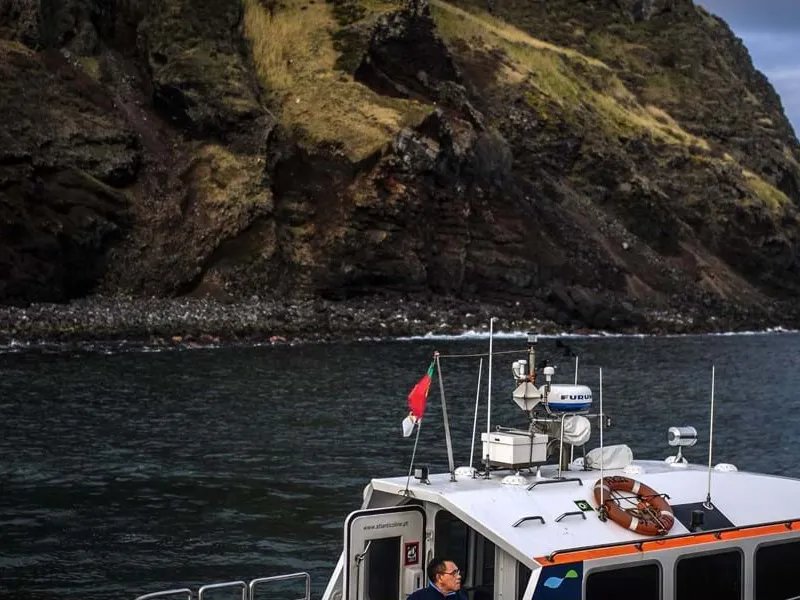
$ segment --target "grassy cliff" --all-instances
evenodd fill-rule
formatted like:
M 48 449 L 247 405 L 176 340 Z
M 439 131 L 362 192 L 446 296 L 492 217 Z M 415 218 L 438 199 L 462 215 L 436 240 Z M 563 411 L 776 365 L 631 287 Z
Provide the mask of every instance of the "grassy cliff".
M 688 0 L 620 1 L 429 0 L 409 4 L 380 0 L 157 0 L 153 2 L 70 0 L 59 6 L 20 1 L 0 13 L 0 107 L 21 118 L 4 126 L 2 280 L 2 301 L 61 300 L 92 293 L 209 296 L 226 301 L 242 297 L 343 299 L 374 294 L 413 295 L 442 300 L 506 302 L 564 324 L 621 329 L 643 327 L 679 313 L 696 322 L 772 322 L 799 291 L 800 148 L 774 91 L 725 24 Z M 44 92 L 48 76 L 57 76 L 59 101 Z M 58 204 L 67 186 L 71 205 Z M 81 260 L 94 266 L 81 273 Z

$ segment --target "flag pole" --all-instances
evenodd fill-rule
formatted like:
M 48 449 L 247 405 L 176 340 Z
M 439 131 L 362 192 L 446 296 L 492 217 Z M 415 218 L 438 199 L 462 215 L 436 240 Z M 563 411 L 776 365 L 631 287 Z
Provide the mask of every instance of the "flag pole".
M 434 354 L 434 358 L 436 365 L 440 391 L 442 409 L 448 459 L 451 481 L 456 481 L 454 461 L 446 404 L 445 393 L 443 383 L 443 379 L 440 364 L 440 356 L 438 350 Z
M 404 436 L 408 436 L 411 432 L 405 423 L 410 421 L 412 429 L 416 423 L 417 428 L 417 432 L 411 459 L 405 492 L 407 495 L 409 490 L 410 478 L 413 471 L 415 457 L 419 439 L 422 419 L 424 414 L 427 398 L 434 369 L 438 363 L 438 351 L 434 355 L 434 359 L 430 364 L 426 373 L 417 383 L 412 389 L 408 396 L 408 404 L 410 413 L 403 422 L 403 426 Z M 445 416 L 445 426 L 447 423 Z
M 418 420 L 416 425 L 417 429 L 412 454 L 407 480 L 406 487 L 404 493 L 405 497 L 409 495 L 409 489 L 410 479 L 412 474 L 415 457 L 416 452 L 420 434 L 421 424 L 421 420 L 422 419 Z

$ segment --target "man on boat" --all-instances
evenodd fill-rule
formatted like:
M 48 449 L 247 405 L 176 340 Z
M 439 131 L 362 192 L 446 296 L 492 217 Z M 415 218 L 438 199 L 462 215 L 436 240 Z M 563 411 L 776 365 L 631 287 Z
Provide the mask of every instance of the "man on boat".
M 407 600 L 441 600 L 445 598 L 449 600 L 468 600 L 465 592 L 461 591 L 461 571 L 453 561 L 439 557 L 434 557 L 427 566 L 428 586 L 416 591 L 409 596 Z

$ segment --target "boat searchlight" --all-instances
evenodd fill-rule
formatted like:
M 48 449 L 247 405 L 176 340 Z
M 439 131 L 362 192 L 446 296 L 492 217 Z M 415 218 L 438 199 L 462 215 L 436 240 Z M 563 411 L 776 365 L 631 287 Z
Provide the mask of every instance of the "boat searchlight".
M 696 445 L 697 440 L 697 431 L 694 427 L 688 426 L 683 427 L 670 427 L 668 430 L 668 443 L 670 446 L 689 447 Z
M 668 430 L 668 444 L 674 447 L 678 447 L 677 455 L 666 457 L 665 462 L 674 467 L 684 467 L 689 463 L 682 454 L 682 448 L 694 446 L 697 442 L 697 431 L 694 427 L 688 426 L 682 427 L 670 427 Z

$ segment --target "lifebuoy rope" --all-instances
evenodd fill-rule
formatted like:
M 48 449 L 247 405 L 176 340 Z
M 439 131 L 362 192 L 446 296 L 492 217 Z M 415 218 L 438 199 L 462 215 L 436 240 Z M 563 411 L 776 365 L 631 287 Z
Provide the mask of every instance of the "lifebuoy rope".
M 613 521 L 626 528 L 647 535 L 663 535 L 671 529 L 674 523 L 674 516 L 665 494 L 659 494 L 646 485 L 630 478 L 618 476 L 613 476 L 599 479 L 594 487 L 594 493 L 601 519 L 609 518 Z M 631 506 L 623 509 L 623 504 Z M 624 495 L 626 492 L 634 495 Z

